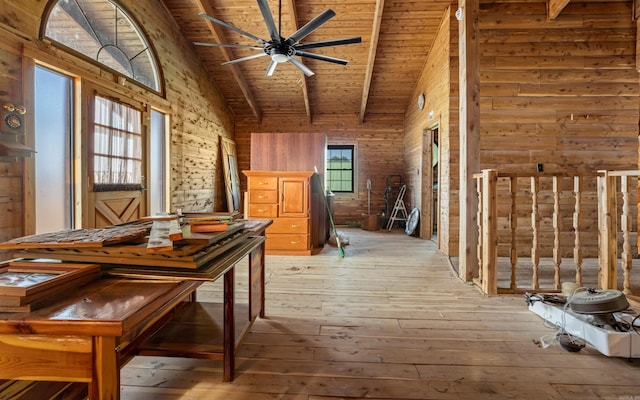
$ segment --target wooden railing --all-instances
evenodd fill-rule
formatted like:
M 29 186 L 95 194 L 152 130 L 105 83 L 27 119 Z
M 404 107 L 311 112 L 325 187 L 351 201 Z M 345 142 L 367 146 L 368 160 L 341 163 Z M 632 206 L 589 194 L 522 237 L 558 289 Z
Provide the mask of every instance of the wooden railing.
M 488 294 L 534 291 L 560 291 L 562 282 L 571 281 L 590 287 L 618 288 L 629 296 L 640 293 L 640 286 L 634 284 L 631 273 L 633 262 L 637 255 L 638 242 L 631 239 L 638 234 L 634 229 L 634 215 L 637 219 L 637 192 L 629 189 L 637 183 L 640 171 L 609 172 L 601 171 L 597 174 L 540 174 L 532 175 L 499 173 L 495 170 L 485 170 L 475 176 L 479 199 L 478 216 L 478 246 L 479 272 L 475 282 Z M 622 280 L 618 279 L 618 254 L 621 254 Z

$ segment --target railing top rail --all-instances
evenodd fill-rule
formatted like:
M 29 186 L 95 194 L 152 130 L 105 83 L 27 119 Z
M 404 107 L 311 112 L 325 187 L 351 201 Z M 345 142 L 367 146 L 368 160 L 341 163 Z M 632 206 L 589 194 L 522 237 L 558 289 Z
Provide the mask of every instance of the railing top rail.
M 605 173 L 610 176 L 640 176 L 640 170 L 635 170 L 615 171 L 611 171 L 599 170 L 597 175 L 601 176 L 605 174 Z
M 497 178 L 510 177 L 522 178 L 539 177 L 547 177 L 551 178 L 555 176 L 556 177 L 595 177 L 599 175 L 600 171 L 598 173 L 592 172 L 576 172 L 578 171 L 570 172 L 535 172 L 531 173 L 523 172 L 511 172 L 497 171 Z M 474 173 L 473 178 L 482 178 L 482 172 L 478 173 Z M 637 172 L 640 176 L 640 171 L 615 171 L 616 173 L 625 172 Z M 613 175 L 613 171 L 608 171 L 609 175 Z M 482 171 L 488 171 L 487 169 Z

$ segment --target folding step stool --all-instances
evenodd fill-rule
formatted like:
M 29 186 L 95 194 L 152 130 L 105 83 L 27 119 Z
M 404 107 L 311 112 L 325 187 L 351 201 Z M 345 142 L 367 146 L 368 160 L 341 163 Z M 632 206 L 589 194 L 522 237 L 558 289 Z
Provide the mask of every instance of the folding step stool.
M 396 221 L 406 221 L 408 216 L 403 199 L 404 195 L 406 191 L 406 185 L 402 185 L 400 189 L 399 193 L 394 205 L 391 216 L 388 221 L 387 225 L 387 229 L 390 231 Z

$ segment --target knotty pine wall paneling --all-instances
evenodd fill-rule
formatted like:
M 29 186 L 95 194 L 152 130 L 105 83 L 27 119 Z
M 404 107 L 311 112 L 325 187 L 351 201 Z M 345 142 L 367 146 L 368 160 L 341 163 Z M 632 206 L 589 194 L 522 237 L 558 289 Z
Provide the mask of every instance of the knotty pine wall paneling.
M 372 213 L 379 213 L 384 207 L 385 180 L 387 175 L 403 174 L 403 115 L 376 115 L 368 116 L 364 124 L 360 124 L 357 115 L 332 114 L 316 115 L 310 125 L 306 119 L 284 116 L 272 117 L 266 116 L 260 124 L 249 118 L 236 120 L 236 141 L 238 148 L 239 170 L 248 170 L 252 165 L 250 148 L 251 134 L 284 132 L 319 133 L 326 134 L 328 144 L 355 144 L 357 149 L 357 191 L 352 194 L 336 194 L 333 200 L 334 216 L 337 225 L 355 221 L 360 222 L 363 214 L 367 213 L 367 195 L 366 182 L 368 178 L 372 180 L 371 203 Z M 243 191 L 246 191 L 246 177 L 241 177 Z
M 41 17 L 47 2 L 39 0 L 6 1 L 0 0 L 0 32 L 4 36 L 0 48 L 0 100 L 20 99 L 31 94 L 22 92 L 23 85 L 22 56 L 30 57 L 94 83 L 144 102 L 168 114 L 170 121 L 170 130 L 171 210 L 178 208 L 188 212 L 221 210 L 225 207 L 224 180 L 220 161 L 219 136 L 234 139 L 234 118 L 219 91 L 212 83 L 193 52 L 192 45 L 181 38 L 177 25 L 160 3 L 154 0 L 123 0 L 119 1 L 146 33 L 157 55 L 164 78 L 165 90 L 163 97 L 128 82 L 120 84 L 112 72 L 38 40 Z M 25 168 L 22 163 L 0 163 L 0 241 L 23 235 L 25 231 L 23 214 L 25 205 L 23 200 Z
M 23 207 L 24 191 L 24 160 L 20 159 L 16 161 L 0 161 L 0 242 L 23 235 L 24 213 Z M 23 104 L 22 91 L 22 59 L 20 55 L 20 47 L 12 46 L 3 41 L 0 44 L 0 92 L 0 104 L 7 102 Z M 0 133 L 0 139 L 10 141 L 16 140 L 15 136 Z M 10 259 L 10 254 L 6 252 L 0 252 L 0 260 Z M 25 137 L 20 137 L 16 139 L 21 143 L 25 143 Z

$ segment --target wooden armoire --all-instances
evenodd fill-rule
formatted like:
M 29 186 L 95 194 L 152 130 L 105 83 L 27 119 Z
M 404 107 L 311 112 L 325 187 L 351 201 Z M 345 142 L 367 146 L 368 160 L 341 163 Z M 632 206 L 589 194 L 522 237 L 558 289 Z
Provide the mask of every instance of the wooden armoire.
M 324 215 L 319 201 L 316 181 L 318 177 L 315 173 L 306 171 L 302 172 L 290 171 L 245 171 L 248 181 L 248 207 L 246 215 L 249 219 L 273 219 L 273 224 L 266 229 L 266 248 L 267 254 L 273 254 L 310 255 L 320 250 L 323 243 L 320 237 L 319 225 L 321 214 Z
M 251 140 L 251 170 L 243 172 L 247 179 L 247 189 L 245 207 L 245 217 L 249 219 L 272 219 L 273 223 L 266 231 L 266 254 L 297 255 L 310 255 L 321 251 L 328 238 L 329 232 L 328 216 L 323 186 L 326 146 L 326 136 L 322 134 L 284 133 L 253 133 Z

